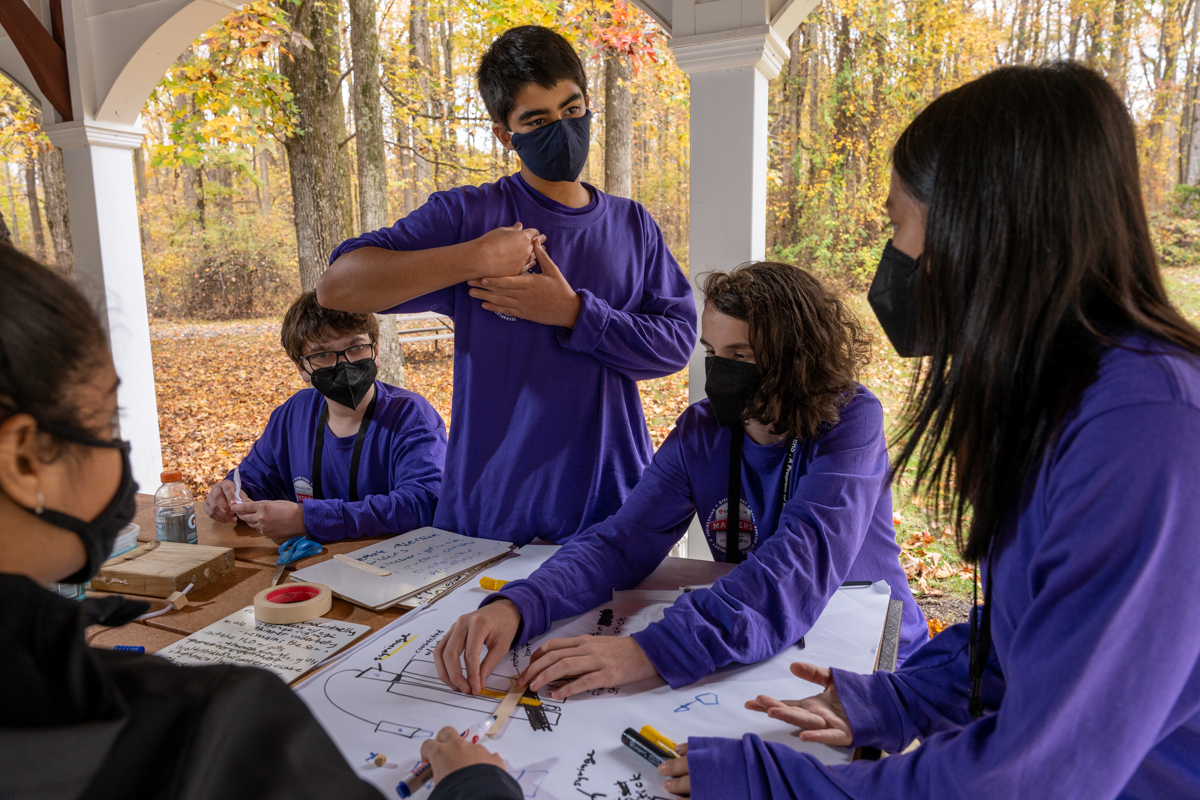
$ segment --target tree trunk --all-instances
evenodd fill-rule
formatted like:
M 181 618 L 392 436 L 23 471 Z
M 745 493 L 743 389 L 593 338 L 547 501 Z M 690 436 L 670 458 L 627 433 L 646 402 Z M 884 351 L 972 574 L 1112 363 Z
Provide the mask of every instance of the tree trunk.
M 12 246 L 12 240 L 10 231 L 7 225 L 2 211 L 0 211 L 0 245 Z
M 15 247 L 21 248 L 21 237 L 19 220 L 16 213 L 16 206 L 11 176 L 8 163 L 3 163 L 5 187 L 7 191 L 9 206 L 9 211 L 12 217 L 11 237 Z
M 426 114 L 432 114 L 430 83 L 429 78 L 432 59 L 429 26 L 428 0 L 411 0 L 410 27 L 411 66 L 417 77 L 418 96 L 414 104 Z M 428 159 L 433 156 L 423 129 L 429 121 L 414 117 L 411 127 L 411 143 L 413 151 L 414 208 L 423 204 L 430 190 L 431 166 Z
M 55 255 L 55 270 L 63 277 L 73 282 L 75 278 L 72 238 L 71 239 L 65 172 L 61 148 L 50 146 L 38 152 L 38 162 L 45 203 L 46 219 Z
M 350 232 L 347 195 L 348 176 L 340 145 L 346 138 L 344 109 L 340 89 L 340 56 L 337 33 L 339 27 L 337 6 L 330 3 L 300 3 L 292 13 L 292 29 L 304 35 L 312 45 L 312 49 L 295 43 L 289 47 L 291 58 L 280 58 L 280 68 L 292 91 L 297 112 L 297 131 L 284 142 L 290 171 L 301 286 L 306 291 L 314 289 L 318 278 L 326 268 L 329 254 Z
M 38 199 L 35 164 L 33 156 L 28 154 L 25 171 L 26 195 L 29 209 L 31 224 L 37 259 L 44 263 L 46 259 L 45 242 Z
M 353 105 L 359 198 L 359 227 L 364 233 L 387 226 L 387 174 L 378 60 L 379 54 L 378 26 L 375 0 L 349 0 L 351 53 L 353 58 Z M 403 386 L 404 382 L 402 355 L 394 317 L 390 315 L 378 315 L 379 331 L 380 379 L 389 384 Z
M 605 61 L 605 128 L 604 151 L 604 191 L 610 195 L 629 198 L 632 193 L 633 98 L 629 88 L 632 72 L 628 56 L 621 53 L 611 53 Z
M 1200 186 L 1200 60 L 1197 43 L 1200 38 L 1200 0 L 1194 0 L 1186 80 L 1180 130 L 1180 183 L 1196 186 Z
M 272 204 L 269 176 L 269 168 L 270 152 L 265 149 L 259 154 L 258 160 L 259 178 L 259 193 L 260 209 L 261 213 L 266 214 L 270 212 Z
M 1115 0 L 1113 14 L 1113 28 L 1111 36 L 1108 77 L 1124 100 L 1127 96 L 1126 49 L 1127 37 L 1126 33 L 1125 4 L 1126 0 Z
M 134 167 L 136 188 L 139 206 L 139 230 L 143 252 L 149 252 L 152 238 L 142 219 L 142 215 L 146 212 L 144 207 L 148 199 L 148 188 L 145 170 L 145 161 L 143 148 L 140 146 L 134 149 Z

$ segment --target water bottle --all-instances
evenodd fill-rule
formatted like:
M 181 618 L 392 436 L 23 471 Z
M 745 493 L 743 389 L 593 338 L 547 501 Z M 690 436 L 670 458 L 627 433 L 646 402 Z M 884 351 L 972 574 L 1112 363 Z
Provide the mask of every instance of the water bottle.
M 160 477 L 162 484 L 155 493 L 154 502 L 154 514 L 158 541 L 197 544 L 197 528 L 193 497 L 187 486 L 182 483 L 182 473 L 176 470 L 162 472 Z

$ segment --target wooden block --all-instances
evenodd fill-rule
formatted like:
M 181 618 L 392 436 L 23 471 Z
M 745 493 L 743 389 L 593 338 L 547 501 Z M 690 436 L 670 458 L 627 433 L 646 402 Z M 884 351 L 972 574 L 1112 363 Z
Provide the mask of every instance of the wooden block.
M 231 548 L 164 542 L 150 542 L 106 562 L 96 576 L 91 579 L 91 589 L 164 598 L 193 584 L 193 591 L 214 582 L 234 570 L 234 556 Z

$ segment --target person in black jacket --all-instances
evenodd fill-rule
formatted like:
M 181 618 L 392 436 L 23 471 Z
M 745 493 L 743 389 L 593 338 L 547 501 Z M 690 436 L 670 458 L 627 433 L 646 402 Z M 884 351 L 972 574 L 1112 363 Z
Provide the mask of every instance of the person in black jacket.
M 0 248 L 0 797 L 57 800 L 108 798 L 254 799 L 295 798 L 379 799 L 379 793 L 356 775 L 303 703 L 275 675 L 260 669 L 227 666 L 177 667 L 157 657 L 89 648 L 83 634 L 88 624 L 122 624 L 145 610 L 146 604 L 117 597 L 75 602 L 43 587 L 55 583 L 81 583 L 93 576 L 110 553 L 115 537 L 137 510 L 127 444 L 116 438 L 117 379 L 100 322 L 75 287 L 10 247 Z M 438 782 L 434 800 L 515 800 L 522 795 L 495 755 L 440 737 L 426 744 Z

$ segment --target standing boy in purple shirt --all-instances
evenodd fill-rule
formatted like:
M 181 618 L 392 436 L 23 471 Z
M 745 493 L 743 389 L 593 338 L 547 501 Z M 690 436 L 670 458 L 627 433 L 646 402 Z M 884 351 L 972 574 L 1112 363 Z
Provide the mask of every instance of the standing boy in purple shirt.
M 401 533 L 431 524 L 445 458 L 446 438 L 444 422 L 430 404 L 420 395 L 377 381 L 376 320 L 371 314 L 352 314 L 321 308 L 312 291 L 302 294 L 287 311 L 281 329 L 281 343 L 309 388 L 299 391 L 273 412 L 263 433 L 239 467 L 243 498 L 236 497 L 232 474 L 211 488 L 203 509 L 216 521 L 230 523 L 239 517 L 264 535 L 280 541 L 305 534 L 321 542 Z
M 578 180 L 588 153 L 590 114 L 583 64 L 565 39 L 546 28 L 525 25 L 502 34 L 483 57 L 476 77 L 498 139 L 521 156 L 521 171 L 490 184 L 434 193 L 425 205 L 392 226 L 341 243 L 316 289 L 325 306 L 360 311 L 435 311 L 455 319 L 453 425 L 435 526 L 465 534 L 525 543 L 537 537 L 560 542 L 617 511 L 653 455 L 635 382 L 677 372 L 686 364 L 695 343 L 696 315 L 691 289 L 649 214 L 636 202 L 607 195 Z

